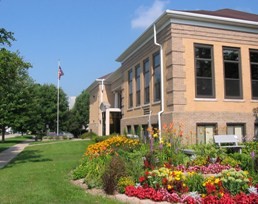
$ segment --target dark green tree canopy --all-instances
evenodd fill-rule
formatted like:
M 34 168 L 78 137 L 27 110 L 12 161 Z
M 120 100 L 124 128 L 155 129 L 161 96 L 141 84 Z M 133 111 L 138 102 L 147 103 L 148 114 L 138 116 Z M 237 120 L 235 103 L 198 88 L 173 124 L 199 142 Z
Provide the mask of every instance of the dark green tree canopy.
M 74 134 L 76 136 L 83 132 L 83 127 L 85 127 L 86 129 L 88 122 L 89 124 L 89 94 L 85 89 L 76 99 L 75 105 L 74 105 L 73 109 L 69 112 L 68 117 L 67 124 L 68 130 Z
M 13 41 L 16 39 L 13 37 L 13 33 L 11 32 L 6 31 L 4 28 L 0 28 L 0 45 L 6 45 L 11 46 L 11 41 Z
M 27 82 L 30 78 L 28 74 L 28 70 L 31 66 L 31 64 L 26 62 L 20 57 L 18 53 L 11 52 L 3 48 L 0 51 L 0 95 L 1 93 L 0 102 L 0 125 L 2 132 L 2 139 L 4 142 L 5 127 L 9 126 L 10 127 L 12 126 L 17 113 L 19 113 L 18 109 L 23 102 L 23 97 L 24 87 Z

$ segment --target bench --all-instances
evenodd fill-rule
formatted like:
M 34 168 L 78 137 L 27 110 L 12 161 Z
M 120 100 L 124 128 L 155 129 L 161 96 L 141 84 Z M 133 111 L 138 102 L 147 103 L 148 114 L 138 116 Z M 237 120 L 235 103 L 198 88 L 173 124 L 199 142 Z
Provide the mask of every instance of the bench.
M 241 145 L 238 145 L 238 136 L 236 135 L 214 135 L 214 140 L 215 144 L 216 144 L 221 148 L 233 148 L 239 150 L 240 155 L 242 152 L 242 148 L 245 146 Z

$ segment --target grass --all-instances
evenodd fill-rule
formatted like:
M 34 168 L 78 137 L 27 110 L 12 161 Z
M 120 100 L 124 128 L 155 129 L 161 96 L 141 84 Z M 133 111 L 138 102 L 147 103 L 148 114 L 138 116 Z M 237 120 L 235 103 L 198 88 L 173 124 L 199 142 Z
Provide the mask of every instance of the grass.
M 2 143 L 2 137 L 0 137 L 1 141 L 0 142 L 0 152 L 1 152 L 7 149 L 12 146 L 22 142 L 32 137 L 28 136 L 20 136 L 18 137 L 10 138 L 6 138 L 4 143 L 3 141 Z
M 1 204 L 9 203 L 30 204 L 35 203 L 39 204 L 43 203 L 52 204 L 66 204 L 71 203 L 78 204 L 83 203 L 90 204 L 95 203 L 116 204 L 121 202 L 99 196 L 93 196 L 87 193 L 82 189 L 70 183 L 70 173 L 79 163 L 82 155 L 86 147 L 91 142 L 87 141 L 67 141 L 53 144 L 33 145 L 29 146 L 8 165 L 0 171 Z

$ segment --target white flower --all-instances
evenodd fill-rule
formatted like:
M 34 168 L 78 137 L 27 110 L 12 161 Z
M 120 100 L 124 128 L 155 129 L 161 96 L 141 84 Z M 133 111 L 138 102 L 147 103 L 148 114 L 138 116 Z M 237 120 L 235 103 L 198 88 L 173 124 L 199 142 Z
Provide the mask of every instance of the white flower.
M 191 197 L 197 199 L 201 198 L 200 193 L 199 195 L 197 191 L 193 192 L 190 192 L 189 195 Z
M 252 186 L 251 185 L 248 189 L 249 193 L 253 193 L 257 195 L 258 195 L 258 192 L 256 187 Z

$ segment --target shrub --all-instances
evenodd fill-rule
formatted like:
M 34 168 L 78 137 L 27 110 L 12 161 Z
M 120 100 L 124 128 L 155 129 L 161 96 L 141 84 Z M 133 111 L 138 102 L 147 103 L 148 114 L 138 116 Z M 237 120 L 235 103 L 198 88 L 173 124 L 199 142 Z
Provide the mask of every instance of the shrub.
M 105 170 L 105 165 L 110 161 L 111 157 L 107 155 L 107 156 L 93 158 L 93 159 L 90 158 L 85 156 L 82 160 L 81 164 L 73 171 L 73 179 L 77 179 L 84 178 L 84 179 L 87 184 L 89 188 L 97 187 L 101 187 L 102 185 L 102 181 L 101 177 L 103 174 Z
M 208 161 L 208 158 L 204 156 L 198 156 L 193 160 L 191 165 L 196 166 L 194 165 L 202 166 L 207 165 Z
M 96 136 L 94 139 L 94 140 L 96 143 L 104 141 L 111 138 L 113 136 Z
M 144 164 L 143 159 L 146 154 L 147 150 L 145 145 L 142 145 L 141 147 L 134 150 L 132 152 L 128 152 L 123 150 L 119 150 L 118 153 L 124 161 L 128 175 L 129 175 L 134 178 L 135 182 L 144 172 Z
M 113 195 L 116 189 L 119 178 L 125 175 L 126 171 L 124 162 L 123 161 L 120 157 L 115 155 L 116 156 L 113 156 L 110 162 L 106 167 L 104 173 L 102 177 L 103 185 L 103 190 L 109 195 Z
M 206 157 L 215 158 L 220 157 L 224 155 L 225 155 L 226 150 L 223 148 L 218 148 L 214 145 L 216 144 L 201 144 L 194 146 L 194 149 L 197 155 Z
M 117 188 L 119 193 L 125 193 L 125 188 L 128 186 L 134 186 L 135 184 L 134 179 L 132 177 L 128 176 L 124 177 L 120 177 L 118 181 Z
M 243 154 L 237 153 L 231 154 L 231 156 L 236 160 L 240 162 L 239 165 L 240 166 L 242 170 L 250 170 L 251 168 L 251 159 L 250 155 L 249 155 L 242 153 Z
M 98 137 L 96 136 L 98 135 L 93 132 L 87 132 L 83 133 L 80 137 L 82 139 L 95 139 L 93 138 Z
M 237 167 L 240 163 L 240 162 L 229 156 L 226 156 L 222 159 L 221 164 L 224 165 L 230 165 L 232 167 Z

